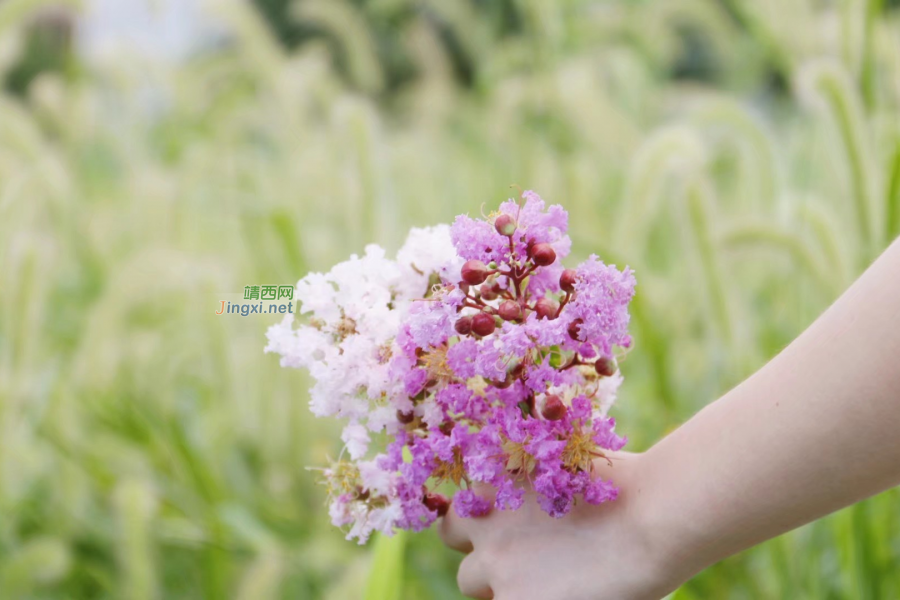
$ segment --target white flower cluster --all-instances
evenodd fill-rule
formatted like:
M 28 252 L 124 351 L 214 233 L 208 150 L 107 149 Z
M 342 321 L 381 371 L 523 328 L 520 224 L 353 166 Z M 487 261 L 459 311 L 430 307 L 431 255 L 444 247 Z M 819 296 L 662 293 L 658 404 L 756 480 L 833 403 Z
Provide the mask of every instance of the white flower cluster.
M 311 390 L 311 410 L 315 415 L 340 417 L 348 420 L 341 437 L 352 460 L 364 456 L 368 447 L 370 432 L 382 431 L 387 425 L 396 425 L 396 407 L 391 400 L 405 397 L 402 378 L 390 374 L 390 359 L 393 353 L 393 341 L 411 302 L 424 298 L 434 275 L 445 281 L 459 281 L 462 263 L 451 241 L 449 226 L 439 226 L 421 229 L 412 229 L 396 260 L 386 259 L 384 250 L 375 244 L 367 246 L 362 257 L 355 255 L 326 273 L 311 273 L 297 283 L 296 296 L 300 303 L 299 313 L 308 316 L 307 322 L 295 328 L 293 315 L 287 315 L 283 321 L 268 330 L 266 351 L 281 354 L 281 366 L 308 369 L 315 382 Z
M 390 501 L 376 508 L 367 507 L 364 503 L 332 501 L 329 506 L 329 515 L 333 524 L 339 527 L 348 527 L 346 539 L 357 539 L 361 545 L 376 531 L 389 536 L 393 535 L 395 526 L 403 518 L 403 509 L 395 493 L 398 476 L 386 472 L 378 467 L 374 461 L 358 461 L 359 474 L 358 481 L 371 495 L 390 499 Z M 333 478 L 334 475 L 329 468 L 326 472 L 326 477 Z

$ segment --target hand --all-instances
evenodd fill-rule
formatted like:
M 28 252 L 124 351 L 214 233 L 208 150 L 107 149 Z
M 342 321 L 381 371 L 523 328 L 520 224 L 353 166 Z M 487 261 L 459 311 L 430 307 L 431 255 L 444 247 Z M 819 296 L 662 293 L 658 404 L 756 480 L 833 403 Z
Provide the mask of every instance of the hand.
M 440 526 L 441 537 L 447 546 L 468 554 L 463 559 L 458 572 L 458 584 L 462 593 L 473 598 L 503 600 L 603 600 L 657 600 L 675 588 L 679 582 L 669 580 L 661 552 L 645 522 L 640 476 L 642 454 L 618 453 L 612 456 L 613 467 L 604 460 L 595 462 L 595 476 L 613 479 L 620 489 L 619 498 L 595 507 L 582 502 L 560 520 L 548 516 L 536 503 L 533 492 L 529 492 L 524 505 L 516 511 L 494 511 L 481 518 L 459 518 L 452 507 Z M 483 489 L 479 492 L 488 496 L 491 490 Z
M 597 476 L 613 479 L 620 488 L 619 499 L 597 507 L 583 504 L 560 520 L 551 519 L 539 509 L 532 496 L 519 511 L 494 512 L 480 519 L 461 519 L 451 510 L 442 524 L 442 537 L 449 546 L 470 554 L 461 563 L 458 580 L 462 592 L 473 597 L 501 600 L 658 599 L 706 567 L 747 548 L 900 483 L 900 371 L 895 366 L 900 347 L 900 239 L 802 335 L 762 369 L 640 455 L 615 454 L 612 467 L 596 461 Z

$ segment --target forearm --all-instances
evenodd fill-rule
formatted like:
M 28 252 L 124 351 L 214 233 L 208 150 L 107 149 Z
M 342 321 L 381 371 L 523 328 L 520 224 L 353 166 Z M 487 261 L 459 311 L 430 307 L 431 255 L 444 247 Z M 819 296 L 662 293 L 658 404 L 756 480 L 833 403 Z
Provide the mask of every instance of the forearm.
M 646 505 L 650 527 L 659 529 L 659 543 L 684 578 L 727 556 L 900 483 L 900 244 L 895 243 L 849 290 L 800 337 L 759 372 L 701 412 L 646 453 L 639 502 Z

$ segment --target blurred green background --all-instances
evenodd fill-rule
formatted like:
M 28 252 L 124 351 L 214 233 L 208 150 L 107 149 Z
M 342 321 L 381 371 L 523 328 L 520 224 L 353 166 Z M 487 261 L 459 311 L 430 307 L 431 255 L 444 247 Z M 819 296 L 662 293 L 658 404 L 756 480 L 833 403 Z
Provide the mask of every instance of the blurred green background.
M 510 183 L 533 189 L 570 210 L 575 260 L 592 253 L 636 269 L 640 288 L 632 310 L 636 347 L 622 367 L 627 378 L 615 414 L 632 450 L 642 450 L 763 364 L 811 322 L 900 231 L 900 13 L 888 0 L 328 0 L 212 2 L 209 10 L 225 35 L 181 61 L 153 61 L 123 54 L 88 63 L 74 49 L 71 11 L 42 11 L 61 2 L 5 0 L 0 2 L 0 328 L 0 598 L 456 599 L 456 557 L 431 532 L 358 548 L 327 522 L 323 491 L 307 469 L 339 451 L 336 427 L 308 414 L 305 373 L 279 369 L 277 357 L 263 354 L 265 330 L 275 316 L 215 316 L 220 301 L 254 283 L 293 283 L 310 270 L 324 270 L 373 241 L 395 251 L 409 227 L 450 221 L 457 212 L 477 213 L 513 194 Z M 900 495 L 894 490 L 721 563 L 686 584 L 673 598 L 883 599 L 900 597 Z

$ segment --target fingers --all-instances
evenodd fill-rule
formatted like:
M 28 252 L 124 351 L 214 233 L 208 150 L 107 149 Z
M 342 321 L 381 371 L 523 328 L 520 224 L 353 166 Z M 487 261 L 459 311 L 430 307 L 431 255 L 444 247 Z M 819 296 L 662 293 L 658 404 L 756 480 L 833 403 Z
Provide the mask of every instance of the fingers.
M 464 557 L 459 567 L 457 579 L 458 586 L 462 594 L 471 598 L 482 600 L 490 600 L 494 597 L 489 583 L 488 574 L 485 562 L 476 551 Z
M 438 529 L 439 534 L 444 544 L 453 549 L 465 553 L 470 553 L 473 549 L 473 544 L 468 529 L 471 519 L 464 519 L 458 516 L 452 505 L 450 509 L 442 519 Z

